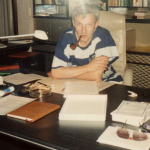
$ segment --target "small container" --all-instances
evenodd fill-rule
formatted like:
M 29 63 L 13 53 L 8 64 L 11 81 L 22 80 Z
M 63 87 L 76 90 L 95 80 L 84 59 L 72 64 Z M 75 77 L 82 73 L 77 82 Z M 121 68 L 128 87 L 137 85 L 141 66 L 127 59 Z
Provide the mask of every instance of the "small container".
M 10 93 L 14 91 L 16 89 L 12 86 L 4 90 L 0 91 L 0 96 L 3 96 Z
M 35 97 L 41 99 L 43 99 L 49 97 L 51 94 L 51 87 L 42 85 L 37 85 L 30 87 L 29 92 L 29 93 L 31 97 Z

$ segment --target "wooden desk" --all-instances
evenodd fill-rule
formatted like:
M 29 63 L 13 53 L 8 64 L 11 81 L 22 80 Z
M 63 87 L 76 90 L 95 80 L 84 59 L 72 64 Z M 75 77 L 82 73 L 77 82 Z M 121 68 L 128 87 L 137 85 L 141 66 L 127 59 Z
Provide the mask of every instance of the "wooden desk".
M 122 127 L 122 123 L 112 122 L 111 119 L 110 113 L 117 108 L 120 103 L 124 100 L 146 101 L 150 101 L 149 97 L 143 97 L 142 94 L 149 94 L 150 90 L 146 89 L 132 87 L 121 85 L 114 85 L 100 92 L 100 94 L 108 94 L 107 111 L 106 121 L 96 122 L 69 121 L 59 121 L 58 116 L 60 109 L 33 123 L 29 123 L 22 120 L 15 119 L 13 118 L 9 118 L 5 116 L 0 116 L 0 149 L 23 150 L 36 150 L 48 149 L 53 150 L 122 150 L 122 148 L 118 148 L 113 146 L 97 143 L 96 141 L 98 138 L 108 126 L 118 126 Z M 59 94 L 53 94 L 48 98 L 43 101 L 58 104 L 62 106 L 64 102 L 63 95 Z M 138 93 L 138 97 L 134 98 L 130 98 L 128 95 L 128 90 L 133 92 Z M 128 128 L 133 129 L 136 127 L 127 125 Z M 22 87 L 16 86 L 16 91 Z

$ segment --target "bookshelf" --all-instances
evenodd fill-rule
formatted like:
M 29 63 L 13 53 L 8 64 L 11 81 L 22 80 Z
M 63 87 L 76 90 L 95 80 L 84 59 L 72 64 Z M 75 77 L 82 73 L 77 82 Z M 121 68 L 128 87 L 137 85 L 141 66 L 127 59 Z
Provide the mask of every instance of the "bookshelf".
M 68 6 L 68 0 L 33 0 L 33 4 L 34 8 L 33 11 L 34 17 L 41 17 L 56 18 L 67 18 L 69 17 Z
M 109 11 L 121 14 L 126 16 L 126 22 L 129 23 L 150 23 L 150 18 L 146 19 L 137 19 L 136 15 L 135 17 L 135 12 L 142 11 L 147 11 L 145 12 L 149 11 L 150 5 L 150 0 L 108 0 L 108 11 Z

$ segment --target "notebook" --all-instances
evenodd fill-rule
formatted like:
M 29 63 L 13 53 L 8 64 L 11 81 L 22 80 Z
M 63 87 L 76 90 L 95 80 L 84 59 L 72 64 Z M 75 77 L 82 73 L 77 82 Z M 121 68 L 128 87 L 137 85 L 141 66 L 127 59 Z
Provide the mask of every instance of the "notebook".
M 52 112 L 60 108 L 60 106 L 56 104 L 49 103 L 43 102 L 36 101 L 32 102 L 11 112 L 6 115 L 9 117 L 11 117 L 24 120 L 28 121 L 33 122 L 39 119 Z

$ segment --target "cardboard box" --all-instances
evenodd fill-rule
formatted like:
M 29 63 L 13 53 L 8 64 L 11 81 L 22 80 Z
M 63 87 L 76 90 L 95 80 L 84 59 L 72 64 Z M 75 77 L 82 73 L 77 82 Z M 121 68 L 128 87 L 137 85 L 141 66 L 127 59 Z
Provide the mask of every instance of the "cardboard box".
M 126 50 L 133 48 L 137 47 L 136 46 L 136 30 L 134 29 L 129 29 L 131 30 L 127 30 L 126 33 Z

